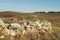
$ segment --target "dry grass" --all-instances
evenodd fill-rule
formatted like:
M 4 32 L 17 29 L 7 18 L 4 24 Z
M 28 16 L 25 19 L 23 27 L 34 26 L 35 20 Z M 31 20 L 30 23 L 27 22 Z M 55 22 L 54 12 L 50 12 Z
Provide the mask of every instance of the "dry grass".
M 42 13 L 38 12 L 34 13 L 30 13 L 26 14 L 28 13 L 23 14 L 25 13 L 13 12 L 0 12 L 0 17 L 10 18 L 11 17 L 17 18 L 19 20 L 26 19 L 30 20 L 35 19 L 45 19 L 49 20 L 52 24 L 53 27 L 51 28 L 53 29 L 51 33 L 49 35 L 49 31 L 45 33 L 38 31 L 40 32 L 37 32 L 25 34 L 24 35 L 22 34 L 20 35 L 19 33 L 19 37 L 17 34 L 15 37 L 11 37 L 10 35 L 4 39 L 0 39 L 1 40 L 60 40 L 60 12 L 56 13 L 58 12 L 54 12 L 44 13 L 44 12 Z M 6 22 L 11 22 L 9 20 L 5 21 L 7 20 L 3 20 Z M 34 15 L 38 16 L 36 17 L 32 15 Z

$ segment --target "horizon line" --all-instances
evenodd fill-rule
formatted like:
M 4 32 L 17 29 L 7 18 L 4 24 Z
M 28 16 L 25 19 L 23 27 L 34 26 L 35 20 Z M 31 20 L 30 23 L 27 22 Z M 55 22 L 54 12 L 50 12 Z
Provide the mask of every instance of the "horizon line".
M 60 12 L 60 11 L 38 11 L 32 12 L 28 12 L 16 11 L 0 11 L 1 12 L 15 12 L 26 13 L 33 13 L 38 12 L 36 13 L 41 12 L 46 12 L 44 13 L 53 12 Z

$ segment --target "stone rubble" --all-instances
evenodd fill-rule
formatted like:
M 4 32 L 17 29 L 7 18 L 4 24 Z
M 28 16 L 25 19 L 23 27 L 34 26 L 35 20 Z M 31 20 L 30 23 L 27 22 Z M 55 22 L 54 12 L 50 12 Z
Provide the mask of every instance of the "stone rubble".
M 20 34 L 23 39 L 24 34 L 25 35 L 27 35 L 27 34 L 31 36 L 31 34 L 35 35 L 31 37 L 35 38 L 33 37 L 39 34 L 38 32 L 44 33 L 48 31 L 49 32 L 51 32 L 51 23 L 49 21 L 43 20 L 30 21 L 30 20 L 21 21 L 18 23 L 4 23 L 2 19 L 0 19 L 0 33 L 3 33 L 5 35 L 9 35 L 14 37 L 19 34 L 19 36 Z M 3 37 L 4 36 L 0 37 L 3 38 Z M 38 37 L 40 37 L 39 35 Z M 25 37 L 25 39 L 26 39 L 26 38 Z M 23 35 L 23 36 L 22 36 L 22 35 Z M 22 39 L 21 39 L 21 40 L 22 40 Z

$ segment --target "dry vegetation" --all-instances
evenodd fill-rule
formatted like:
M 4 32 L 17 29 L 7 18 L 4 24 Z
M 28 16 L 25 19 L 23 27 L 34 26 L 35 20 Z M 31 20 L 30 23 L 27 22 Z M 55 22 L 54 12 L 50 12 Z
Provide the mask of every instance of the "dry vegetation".
M 18 21 L 15 20 L 15 21 L 12 21 L 12 22 L 18 22 L 19 20 L 27 19 L 27 20 L 43 19 L 43 20 L 45 19 L 49 21 L 52 23 L 52 32 L 50 34 L 47 32 L 46 33 L 38 32 L 38 33 L 36 32 L 34 34 L 32 33 L 33 35 L 32 35 L 28 33 L 28 34 L 24 34 L 24 35 L 22 34 L 20 36 L 17 36 L 17 35 L 14 37 L 13 36 L 10 36 L 10 35 L 7 37 L 7 40 L 11 39 L 10 40 L 60 40 L 60 12 L 48 12 L 48 13 L 45 13 L 45 12 L 35 12 L 35 13 L 19 13 L 19 12 L 10 12 L 10 11 L 7 11 L 7 12 L 0 12 L 0 18 L 10 18 L 10 17 L 17 18 L 18 19 Z M 7 20 L 4 20 L 4 22 L 10 23 L 11 22 L 10 19 Z M 3 39 L 0 39 L 0 40 L 6 40 L 6 38 Z M 38 34 L 36 35 L 36 33 Z M 2 34 L 0 34 L 1 36 Z M 41 33 L 39 34 L 39 33 Z

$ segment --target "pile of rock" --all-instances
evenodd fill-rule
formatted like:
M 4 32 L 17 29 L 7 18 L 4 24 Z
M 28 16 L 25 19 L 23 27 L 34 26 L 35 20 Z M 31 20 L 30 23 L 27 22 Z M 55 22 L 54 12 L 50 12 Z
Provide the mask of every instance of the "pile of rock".
M 45 20 L 37 20 L 33 21 L 27 20 L 21 21 L 18 23 L 11 23 L 7 24 L 9 23 L 4 23 L 3 20 L 0 19 L 0 32 L 4 34 L 5 35 L 7 35 L 14 36 L 14 37 L 19 34 L 20 35 L 21 35 L 22 38 L 24 38 L 22 36 L 27 35 L 34 35 L 34 36 L 39 34 L 40 33 L 44 33 L 49 32 L 50 34 L 51 30 L 51 23 Z M 23 39 L 20 38 L 22 40 L 23 40 Z M 30 38 L 30 37 L 29 36 L 29 38 Z

